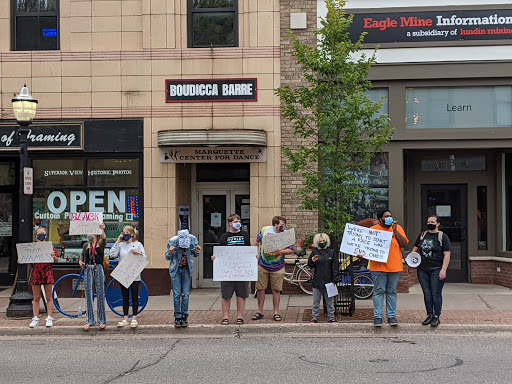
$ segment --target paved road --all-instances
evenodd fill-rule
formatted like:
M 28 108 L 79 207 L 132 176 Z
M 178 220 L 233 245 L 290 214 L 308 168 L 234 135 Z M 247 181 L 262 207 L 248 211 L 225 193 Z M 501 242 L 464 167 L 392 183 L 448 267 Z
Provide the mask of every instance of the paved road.
M 511 383 L 512 369 L 509 352 L 512 334 L 467 336 L 461 335 L 438 334 L 434 336 L 412 335 L 361 336 L 357 335 L 304 337 L 298 333 L 285 338 L 274 335 L 250 337 L 235 333 L 227 337 L 201 336 L 177 339 L 165 336 L 125 337 L 105 337 L 88 335 L 82 338 L 66 337 L 47 338 L 43 337 L 5 337 L 1 338 L 0 363 L 1 381 L 7 383 L 55 383 L 210 383 L 328 383 L 332 382 L 355 383 L 430 383 L 434 382 L 453 383 Z

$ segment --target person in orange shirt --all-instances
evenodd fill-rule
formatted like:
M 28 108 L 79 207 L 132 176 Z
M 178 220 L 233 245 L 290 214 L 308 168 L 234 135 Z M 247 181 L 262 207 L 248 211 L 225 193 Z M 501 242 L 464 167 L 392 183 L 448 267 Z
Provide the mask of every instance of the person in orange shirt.
M 393 232 L 393 236 L 388 256 L 387 263 L 371 261 L 370 265 L 370 269 L 374 283 L 373 303 L 374 307 L 374 327 L 381 327 L 383 323 L 383 311 L 384 295 L 386 295 L 386 311 L 388 322 L 391 326 L 395 326 L 399 324 L 396 318 L 397 294 L 397 288 L 400 275 L 403 270 L 402 253 L 402 249 L 408 245 L 408 239 L 402 227 L 397 222 L 393 220 L 391 213 L 387 208 L 378 212 L 377 216 L 379 223 L 371 227 L 371 229 Z

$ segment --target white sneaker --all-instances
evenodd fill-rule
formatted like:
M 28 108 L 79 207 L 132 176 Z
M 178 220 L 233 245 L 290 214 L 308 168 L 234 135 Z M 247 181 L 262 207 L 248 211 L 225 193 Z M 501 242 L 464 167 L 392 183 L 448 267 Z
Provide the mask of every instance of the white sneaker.
M 46 327 L 52 327 L 53 325 L 53 319 L 54 321 L 53 317 L 49 316 L 46 319 Z
M 36 316 L 35 315 L 32 319 L 31 323 L 29 325 L 30 328 L 34 328 L 38 326 L 39 324 L 39 318 Z

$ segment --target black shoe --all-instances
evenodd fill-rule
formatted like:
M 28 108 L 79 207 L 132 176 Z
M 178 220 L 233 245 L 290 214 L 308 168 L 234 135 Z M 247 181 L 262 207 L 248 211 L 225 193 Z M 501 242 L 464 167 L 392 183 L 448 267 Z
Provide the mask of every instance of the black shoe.
M 175 328 L 178 328 L 183 326 L 182 318 L 175 318 Z
M 374 318 L 374 327 L 382 327 L 383 323 L 382 318 Z
M 188 327 L 188 322 L 187 317 L 188 319 L 188 315 L 183 315 L 181 319 L 182 323 L 182 325 L 180 326 L 184 327 Z
M 422 322 L 422 325 L 427 325 L 431 324 L 433 317 L 432 315 L 428 315 L 426 319 Z
M 432 319 L 432 320 L 430 324 L 433 327 L 437 327 L 440 323 L 439 317 L 438 316 L 434 316 Z
M 388 318 L 388 323 L 392 326 L 397 326 L 398 324 L 398 322 L 396 318 L 394 317 L 390 318 Z

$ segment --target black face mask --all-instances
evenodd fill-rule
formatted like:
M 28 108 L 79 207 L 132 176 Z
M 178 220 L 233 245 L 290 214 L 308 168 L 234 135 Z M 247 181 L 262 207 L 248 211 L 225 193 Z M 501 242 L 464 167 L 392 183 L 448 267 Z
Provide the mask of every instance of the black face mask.
M 427 229 L 430 230 L 435 230 L 437 227 L 437 225 L 435 224 L 427 224 Z

